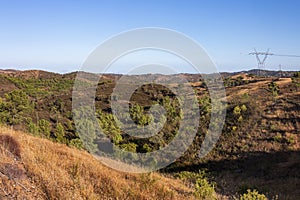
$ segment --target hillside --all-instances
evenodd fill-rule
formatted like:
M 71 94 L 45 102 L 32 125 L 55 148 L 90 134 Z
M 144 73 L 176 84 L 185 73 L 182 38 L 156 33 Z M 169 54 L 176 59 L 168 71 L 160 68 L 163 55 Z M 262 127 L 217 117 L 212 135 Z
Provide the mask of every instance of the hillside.
M 25 188 L 33 186 L 38 189 L 34 191 L 43 198 L 48 197 L 55 200 L 60 190 L 52 188 L 58 187 L 65 191 L 64 195 L 78 195 L 99 194 L 96 190 L 102 191 L 97 184 L 90 179 L 90 175 L 104 179 L 113 186 L 118 185 L 112 191 L 105 189 L 107 197 L 117 195 L 120 199 L 127 198 L 124 191 L 131 191 L 134 197 L 148 199 L 153 197 L 140 195 L 153 195 L 154 200 L 160 188 L 166 188 L 161 193 L 169 198 L 182 198 L 188 199 L 194 197 L 195 179 L 205 171 L 207 179 L 211 183 L 215 182 L 215 190 L 220 198 L 234 199 L 249 189 L 255 190 L 265 194 L 268 198 L 291 199 L 299 200 L 300 196 L 299 186 L 300 182 L 299 166 L 300 158 L 300 72 L 285 72 L 265 71 L 263 76 L 258 76 L 259 72 L 255 69 L 247 72 L 222 73 L 227 99 L 225 124 L 220 138 L 212 151 L 202 159 L 198 158 L 198 153 L 209 125 L 211 110 L 211 102 L 206 84 L 198 74 L 155 75 L 156 80 L 164 80 L 171 76 L 175 80 L 179 78 L 186 78 L 197 96 L 198 104 L 201 114 L 201 118 L 195 139 L 187 152 L 174 163 L 161 170 L 158 174 L 151 174 L 162 181 L 153 181 L 158 184 L 143 192 L 142 182 L 148 175 L 132 175 L 119 173 L 106 168 L 93 159 L 89 154 L 81 150 L 86 150 L 81 141 L 73 121 L 72 104 L 72 91 L 76 73 L 64 74 L 57 74 L 40 71 L 19 71 L 9 70 L 0 72 L 0 123 L 4 125 L 23 132 L 12 132 L 13 136 L 20 144 L 22 161 L 16 160 L 16 166 L 21 166 L 23 171 L 30 170 L 26 175 L 36 182 L 30 182 L 28 177 L 23 184 Z M 97 121 L 109 139 L 116 145 L 125 151 L 130 151 L 136 153 L 145 153 L 157 150 L 168 144 L 176 135 L 181 118 L 179 107 L 180 102 L 169 88 L 156 84 L 149 84 L 143 85 L 134 92 L 129 102 L 122 102 L 130 104 L 130 113 L 127 117 L 133 118 L 136 124 L 144 125 L 152 121 L 148 111 L 155 102 L 161 105 L 167 109 L 166 125 L 153 137 L 141 140 L 130 136 L 121 130 L 113 117 L 111 107 L 111 98 L 119 98 L 113 95 L 113 91 L 121 75 L 104 74 L 98 84 L 95 101 Z M 51 164 L 49 169 L 57 169 L 57 177 L 70 177 L 68 169 L 82 167 L 88 173 L 80 172 L 79 184 L 81 188 L 75 187 L 74 178 L 58 180 L 52 178 L 53 174 L 47 170 L 47 164 Z M 188 171 L 194 175 L 188 174 L 190 187 L 173 178 Z M 111 180 L 102 174 L 93 174 L 86 163 L 105 173 L 114 174 L 117 178 Z M 150 75 L 134 75 L 125 85 L 131 86 L 135 78 L 142 79 Z M 5 193 L 12 193 L 11 182 L 7 182 Z M 5 155 L 3 162 L 14 163 L 9 156 Z M 178 88 L 179 84 L 175 82 L 168 84 L 170 88 Z M 130 190 L 136 184 L 135 180 L 140 184 L 135 192 Z M 26 191 L 22 186 L 14 184 L 22 192 Z M 86 188 L 84 184 L 88 181 L 94 182 Z M 166 191 L 172 191 L 174 197 L 169 197 Z M 10 130 L 6 130 L 1 134 L 10 134 Z M 47 140 L 55 141 L 62 144 L 52 143 Z M 34 135 L 36 137 L 28 136 L 23 133 Z M 66 165 L 60 162 L 66 159 Z M 37 162 L 42 162 L 35 166 L 31 166 Z M 86 123 L 83 116 L 82 125 Z M 174 182 L 175 186 L 166 184 Z M 63 187 L 65 181 L 68 189 Z M 28 197 L 35 193 L 28 193 Z M 32 152 L 26 145 L 33 149 Z M 71 189 L 72 193 L 66 193 Z M 87 198 L 93 199 L 93 195 Z M 75 111 L 80 114 L 80 110 Z
M 12 131 L 10 128 L 0 127 L 0 153 L 1 157 L 0 162 L 0 199 L 140 199 L 194 199 L 193 190 L 184 185 L 182 181 L 165 177 L 156 173 L 146 174 L 130 174 L 117 172 L 104 166 L 89 154 L 85 152 L 70 148 L 65 145 L 54 143 L 48 140 L 31 136 L 22 132 Z

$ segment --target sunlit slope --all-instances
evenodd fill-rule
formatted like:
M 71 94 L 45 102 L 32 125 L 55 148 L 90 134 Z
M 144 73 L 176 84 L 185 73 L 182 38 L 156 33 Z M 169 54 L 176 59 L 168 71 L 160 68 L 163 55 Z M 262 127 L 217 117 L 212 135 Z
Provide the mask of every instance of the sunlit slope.
M 8 199 L 12 198 L 21 199 L 193 199 L 193 190 L 185 186 L 181 181 L 164 177 L 156 173 L 148 174 L 128 174 L 118 172 L 106 167 L 85 152 L 70 148 L 64 145 L 52 142 L 48 140 L 30 136 L 24 133 L 13 131 L 10 128 L 0 127 L 0 136 L 0 199 Z

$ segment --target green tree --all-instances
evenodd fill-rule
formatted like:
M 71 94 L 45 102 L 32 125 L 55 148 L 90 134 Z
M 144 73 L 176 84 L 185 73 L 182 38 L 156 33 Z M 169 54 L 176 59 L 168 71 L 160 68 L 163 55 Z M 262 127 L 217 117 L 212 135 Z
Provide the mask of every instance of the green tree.
M 33 109 L 33 106 L 30 101 L 28 96 L 24 91 L 20 90 L 14 90 L 10 92 L 5 94 L 5 100 L 1 99 L 0 102 L 0 118 L 2 122 L 7 124 L 10 125 L 20 124 Z
M 65 137 L 65 132 L 64 127 L 61 123 L 57 123 L 56 127 L 55 132 L 56 141 L 61 143 L 65 143 L 65 144 L 67 143 L 67 139 Z
M 39 134 L 39 130 L 38 127 L 35 123 L 33 123 L 31 118 L 29 118 L 28 120 L 27 118 L 27 122 L 26 127 L 28 132 L 34 135 L 38 135 Z
M 144 112 L 144 108 L 138 104 L 134 104 L 130 109 L 130 113 L 133 121 L 138 124 L 141 125 L 141 123 L 145 123 L 143 122 L 145 121 L 141 122 L 143 117 L 144 117 L 145 120 Z
M 123 139 L 121 134 L 121 130 L 116 120 L 112 114 L 110 114 L 100 111 L 102 110 L 97 110 L 97 113 L 98 123 L 103 133 L 110 137 L 114 144 L 119 144 Z
M 96 130 L 94 124 L 91 120 L 82 118 L 84 119 L 79 120 L 76 127 L 80 132 L 80 138 L 83 143 L 86 150 L 91 153 L 95 153 L 97 150 L 97 145 L 95 142 L 95 141 L 97 137 Z
M 95 113 L 94 109 L 90 106 L 82 106 L 77 109 L 73 111 L 74 118 L 75 119 L 76 130 L 79 137 L 82 142 L 84 147 L 87 151 L 91 153 L 95 153 L 97 150 L 97 145 L 95 142 L 96 138 L 97 140 L 96 126 L 97 120 L 96 123 L 93 119 L 93 114 Z
M 47 138 L 50 138 L 51 130 L 50 122 L 44 119 L 42 119 L 38 121 L 38 127 L 39 133 Z

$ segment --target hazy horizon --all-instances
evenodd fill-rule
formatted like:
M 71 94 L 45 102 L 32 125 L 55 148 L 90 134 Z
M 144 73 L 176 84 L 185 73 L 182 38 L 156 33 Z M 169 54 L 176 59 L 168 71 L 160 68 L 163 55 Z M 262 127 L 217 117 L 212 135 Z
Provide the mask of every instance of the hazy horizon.
M 38 70 L 52 73 L 63 74 L 61 75 L 73 73 L 82 72 L 91 73 L 86 71 L 80 70 L 76 70 L 65 72 L 58 72 L 45 69 L 31 68 L 33 69 L 22 69 L 4 68 L 0 68 L 0 71 L 24 71 L 29 71 L 34 70 L 32 71 Z M 146 75 L 150 74 L 157 75 L 170 75 L 187 74 L 206 74 L 204 73 L 196 73 L 184 72 L 180 72 L 172 74 L 154 73 L 138 73 L 132 74 L 122 73 L 108 72 L 104 72 L 102 73 L 93 73 L 96 74 L 104 74 L 111 75 L 109 74 L 116 75 Z M 218 73 L 231 73 L 248 72 L 254 70 L 260 70 L 262 69 L 252 68 L 251 69 L 247 69 L 232 71 L 221 71 Z M 296 72 L 300 70 L 298 70 L 281 70 L 284 72 Z M 264 71 L 278 71 L 280 70 L 264 69 Z

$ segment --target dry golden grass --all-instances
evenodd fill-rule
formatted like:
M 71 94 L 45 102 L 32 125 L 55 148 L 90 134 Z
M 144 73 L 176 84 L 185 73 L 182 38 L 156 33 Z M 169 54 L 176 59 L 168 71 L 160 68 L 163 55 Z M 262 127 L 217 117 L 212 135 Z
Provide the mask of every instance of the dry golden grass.
M 118 172 L 106 167 L 89 154 L 85 152 L 70 148 L 64 145 L 28 135 L 21 132 L 17 132 L 5 127 L 0 127 L 0 135 L 11 138 L 8 143 L 13 144 L 4 144 L 0 142 L 0 175 L 1 179 L 0 186 L 0 199 L 8 199 L 12 198 L 17 199 L 123 199 L 194 199 L 193 190 L 185 186 L 181 181 L 165 177 L 157 173 L 145 174 L 130 174 Z M 15 155 L 14 152 L 10 152 L 9 145 L 13 145 L 20 146 L 20 156 Z

